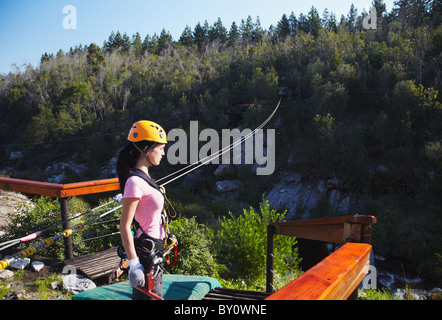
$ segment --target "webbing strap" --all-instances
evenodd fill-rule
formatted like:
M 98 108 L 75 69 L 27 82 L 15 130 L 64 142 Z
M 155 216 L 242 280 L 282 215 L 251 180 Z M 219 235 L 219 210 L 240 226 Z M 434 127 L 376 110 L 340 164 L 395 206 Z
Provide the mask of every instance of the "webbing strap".
M 157 185 L 155 181 L 148 176 L 145 172 L 139 169 L 134 169 L 129 172 L 129 177 L 132 176 L 137 176 L 141 178 L 157 190 L 162 194 L 165 202 L 166 204 L 166 199 L 167 199 L 162 188 Z M 164 246 L 166 247 L 167 245 L 167 240 L 169 232 L 168 225 L 167 217 L 163 210 L 162 217 L 164 230 L 165 234 Z M 138 222 L 134 218 L 135 227 L 143 231 Z

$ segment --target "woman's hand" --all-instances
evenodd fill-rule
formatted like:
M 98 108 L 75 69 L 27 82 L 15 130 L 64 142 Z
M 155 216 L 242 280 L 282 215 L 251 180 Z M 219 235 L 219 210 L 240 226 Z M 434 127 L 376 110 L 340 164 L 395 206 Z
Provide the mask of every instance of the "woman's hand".
M 136 258 L 132 260 L 129 260 L 129 267 L 130 265 L 129 274 L 129 278 L 130 286 L 134 288 L 138 286 L 143 287 L 144 287 L 145 283 L 145 277 L 144 270 L 143 266 L 139 263 L 139 258 Z

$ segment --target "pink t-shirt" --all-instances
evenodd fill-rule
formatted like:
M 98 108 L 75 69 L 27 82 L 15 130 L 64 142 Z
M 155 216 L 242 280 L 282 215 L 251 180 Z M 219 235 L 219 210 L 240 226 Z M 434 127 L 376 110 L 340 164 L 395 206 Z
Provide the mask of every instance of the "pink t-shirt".
M 164 197 L 160 192 L 138 176 L 130 176 L 126 182 L 124 192 L 124 198 L 135 198 L 140 199 L 135 212 L 135 219 L 140 225 L 142 230 L 151 237 L 158 239 L 164 239 L 164 230 L 162 222 L 162 213 L 164 202 Z

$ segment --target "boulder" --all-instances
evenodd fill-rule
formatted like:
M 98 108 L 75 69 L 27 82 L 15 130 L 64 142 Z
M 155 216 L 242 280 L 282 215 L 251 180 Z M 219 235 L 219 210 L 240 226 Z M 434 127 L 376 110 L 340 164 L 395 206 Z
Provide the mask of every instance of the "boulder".
M 14 275 L 15 274 L 11 271 L 5 269 L 0 271 L 0 280 L 7 280 L 11 279 Z
M 63 286 L 64 289 L 75 294 L 88 290 L 92 289 L 96 287 L 95 283 L 91 280 L 81 275 L 75 274 L 70 274 L 66 276 L 62 276 Z
M 39 261 L 35 261 L 31 263 L 31 265 L 34 271 L 38 272 L 43 268 L 45 264 L 43 262 Z
M 265 197 L 273 208 L 280 210 L 287 210 L 287 219 L 290 219 L 299 215 L 301 219 L 308 219 L 312 210 L 316 208 L 321 200 L 327 197 L 330 208 L 341 215 L 349 214 L 351 203 L 351 197 L 341 192 L 339 187 L 340 183 L 336 178 L 332 179 L 312 181 L 303 181 L 301 174 L 292 172 L 284 172 L 280 180 Z
M 28 258 L 23 258 L 25 259 L 16 260 L 11 263 L 11 267 L 16 269 L 20 269 L 22 270 L 30 263 L 30 259 Z
M 224 181 L 220 181 L 216 182 L 216 188 L 217 192 L 222 193 L 230 192 L 235 191 L 239 189 L 241 185 L 241 182 L 238 180 L 222 180 Z

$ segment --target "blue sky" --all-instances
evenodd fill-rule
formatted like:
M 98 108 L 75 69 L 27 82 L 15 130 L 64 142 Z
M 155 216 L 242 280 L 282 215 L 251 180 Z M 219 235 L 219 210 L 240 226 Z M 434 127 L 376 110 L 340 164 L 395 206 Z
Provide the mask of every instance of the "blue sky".
M 13 64 L 19 67 L 28 64 L 38 67 L 41 56 L 46 52 L 55 54 L 60 48 L 65 52 L 79 44 L 88 45 L 93 42 L 101 46 L 113 31 L 126 32 L 130 37 L 138 31 L 143 39 L 148 34 L 160 33 L 163 28 L 171 33 L 177 41 L 187 24 L 193 29 L 197 23 L 207 20 L 210 26 L 220 17 L 225 27 L 229 30 L 233 20 L 239 25 L 242 19 L 246 20 L 249 14 L 254 22 L 258 16 L 263 28 L 267 29 L 272 25 L 276 25 L 284 13 L 288 15 L 293 11 L 297 17 L 300 13 L 307 14 L 313 5 L 321 16 L 325 7 L 339 18 L 342 14 L 347 15 L 352 2 L 360 13 L 371 5 L 371 0 L 343 0 L 337 1 L 313 0 L 308 1 L 290 0 L 231 0 L 215 1 L 189 0 L 184 1 L 130 0 L 2 0 L 0 4 L 0 73 L 4 74 L 14 70 Z M 77 29 L 67 29 L 63 28 L 63 21 L 68 14 L 63 12 L 63 8 L 68 5 L 73 5 L 76 9 Z M 385 0 L 389 13 L 393 6 L 393 0 Z

